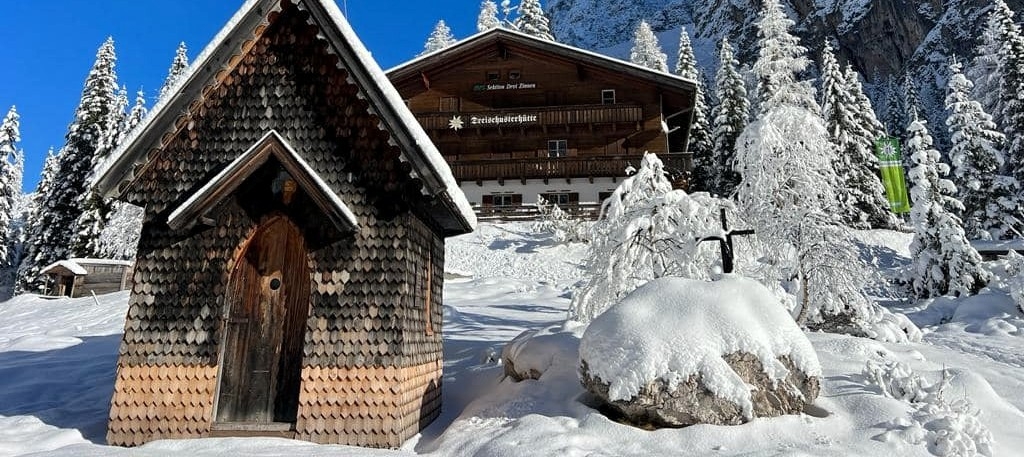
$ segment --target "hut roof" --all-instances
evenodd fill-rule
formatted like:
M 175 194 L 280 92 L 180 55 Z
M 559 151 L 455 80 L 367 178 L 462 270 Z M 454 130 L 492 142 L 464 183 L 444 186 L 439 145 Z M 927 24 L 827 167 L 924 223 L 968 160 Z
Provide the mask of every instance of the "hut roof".
M 83 276 L 88 273 L 86 269 L 76 262 L 71 260 L 62 260 L 53 263 L 43 268 L 40 272 L 40 274 L 46 274 L 61 273 L 64 271 L 68 272 L 76 276 Z
M 429 212 L 449 235 L 472 231 L 476 223 L 475 215 L 439 151 L 407 108 L 396 90 L 351 28 L 333 0 L 286 0 L 296 4 L 310 14 L 310 22 L 317 26 L 330 48 L 361 89 L 360 95 L 368 100 L 372 111 L 381 119 L 380 128 L 387 131 L 402 151 L 402 160 L 411 163 L 411 174 L 422 180 L 424 193 L 434 200 Z M 165 135 L 190 122 L 194 102 L 233 68 L 238 56 L 248 51 L 247 44 L 254 32 L 266 27 L 272 14 L 281 10 L 281 0 L 248 0 L 199 56 L 166 97 L 156 105 L 143 123 L 137 127 L 98 169 L 96 185 L 106 196 L 119 196 L 132 186 L 139 173 L 147 165 L 151 150 L 162 148 L 166 143 Z

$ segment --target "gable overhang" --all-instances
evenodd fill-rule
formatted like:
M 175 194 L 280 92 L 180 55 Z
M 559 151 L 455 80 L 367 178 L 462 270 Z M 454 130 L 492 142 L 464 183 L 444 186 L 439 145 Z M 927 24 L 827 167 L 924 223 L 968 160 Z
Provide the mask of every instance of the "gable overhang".
M 696 82 L 673 74 L 654 70 L 622 60 L 579 48 L 539 38 L 517 31 L 501 28 L 495 28 L 466 38 L 448 47 L 420 56 L 386 71 L 387 76 L 397 85 L 413 79 L 422 80 L 439 71 L 446 71 L 457 66 L 459 62 L 491 46 L 507 50 L 513 47 L 530 50 L 532 54 L 549 56 L 577 65 L 578 71 L 582 73 L 587 67 L 634 78 L 659 87 L 663 90 L 692 94 L 696 93 Z
M 410 163 L 413 177 L 423 181 L 423 192 L 435 202 L 430 208 L 434 218 L 447 236 L 471 232 L 476 227 L 476 217 L 469 203 L 440 153 L 406 106 L 379 66 L 348 24 L 333 0 L 248 0 L 196 59 L 185 75 L 169 91 L 170 95 L 158 102 L 148 116 L 98 168 L 95 184 L 102 195 L 118 198 L 132 187 L 153 156 L 173 140 L 183 126 L 187 126 L 194 112 L 200 109 L 201 101 L 229 75 L 271 23 L 275 14 L 282 11 L 281 2 L 288 2 L 309 13 L 307 22 L 318 27 L 321 36 L 327 43 L 329 52 L 339 57 L 339 67 L 345 69 L 360 89 L 359 96 L 368 100 L 371 112 L 380 118 L 380 128 L 390 133 L 390 141 L 401 149 L 401 159 Z
M 84 276 L 88 274 L 87 270 L 75 261 L 69 260 L 62 260 L 53 263 L 40 270 L 40 275 L 76 276 Z
M 179 230 L 192 226 L 207 218 L 207 214 L 226 198 L 233 194 L 248 177 L 272 158 L 276 158 L 283 168 L 324 214 L 332 225 L 344 234 L 357 231 L 359 227 L 358 220 L 352 211 L 327 184 L 291 146 L 276 131 L 271 130 L 247 151 L 241 155 L 169 215 L 167 223 L 172 229 Z

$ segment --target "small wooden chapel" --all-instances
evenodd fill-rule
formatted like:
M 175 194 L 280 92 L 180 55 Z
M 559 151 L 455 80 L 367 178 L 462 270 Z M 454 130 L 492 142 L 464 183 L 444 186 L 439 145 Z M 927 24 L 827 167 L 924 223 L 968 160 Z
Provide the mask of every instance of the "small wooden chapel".
M 477 220 L 442 157 L 331 0 L 248 0 L 152 113 L 99 172 L 98 187 L 105 194 L 146 208 L 129 308 L 118 361 L 107 436 L 108 444 L 134 446 L 158 439 L 228 436 L 274 436 L 370 447 L 396 447 L 430 423 L 439 414 L 442 370 L 442 295 L 445 237 L 471 232 Z

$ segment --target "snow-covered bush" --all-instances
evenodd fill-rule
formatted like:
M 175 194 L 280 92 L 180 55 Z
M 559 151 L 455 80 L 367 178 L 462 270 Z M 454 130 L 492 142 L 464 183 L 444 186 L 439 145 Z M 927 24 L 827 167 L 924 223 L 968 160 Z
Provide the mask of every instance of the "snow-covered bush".
M 574 243 L 589 242 L 590 237 L 588 224 L 581 220 L 575 219 L 570 215 L 566 213 L 556 204 L 550 203 L 538 196 L 537 208 L 540 215 L 539 219 L 533 224 L 533 229 L 538 232 L 544 232 L 551 233 L 556 241 L 564 243 Z
M 864 371 L 868 384 L 878 387 L 884 396 L 905 401 L 915 408 L 909 421 L 898 419 L 891 422 L 897 427 L 885 434 L 894 434 L 912 444 L 925 444 L 933 455 L 945 457 L 960 456 L 992 456 L 994 440 L 990 431 L 979 419 L 980 411 L 975 408 L 970 400 L 964 398 L 948 401 L 943 394 L 949 383 L 948 372 L 944 371 L 941 379 L 935 383 L 929 383 L 916 373 L 906 364 L 895 361 L 878 362 L 869 360 Z
M 1003 259 L 1006 265 L 1006 277 L 1002 278 L 1002 282 L 1019 310 L 1024 314 L 1024 257 L 1015 251 L 1011 250 Z
M 568 321 L 538 330 L 526 330 L 504 346 L 501 352 L 501 358 L 504 368 L 505 374 L 518 381 L 529 379 L 538 379 L 553 366 L 562 366 L 575 364 L 578 358 L 580 340 L 585 329 L 583 325 L 577 322 Z
M 673 190 L 667 178 L 661 161 L 653 154 L 646 153 L 636 174 L 624 180 L 603 205 L 602 214 L 592 229 L 591 253 L 587 263 L 590 278 L 583 287 L 575 291 L 569 313 L 570 319 L 582 322 L 588 322 L 630 292 L 652 279 L 669 276 L 700 279 L 708 279 L 719 256 L 715 246 L 700 243 L 697 239 L 710 235 L 719 235 L 721 230 L 719 216 L 721 208 L 733 209 L 732 203 L 714 198 L 705 193 L 687 194 L 680 190 Z

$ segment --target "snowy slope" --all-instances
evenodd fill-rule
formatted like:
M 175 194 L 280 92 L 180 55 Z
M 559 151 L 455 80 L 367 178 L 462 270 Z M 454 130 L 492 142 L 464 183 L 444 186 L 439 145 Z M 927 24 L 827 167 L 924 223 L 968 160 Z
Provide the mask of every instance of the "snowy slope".
M 240 455 L 383 456 L 414 455 L 451 456 L 653 456 L 705 455 L 932 456 L 926 443 L 910 443 L 901 437 L 914 428 L 910 403 L 886 397 L 862 374 L 867 360 L 902 362 L 930 382 L 938 382 L 944 367 L 953 376 L 944 396 L 972 400 L 995 439 L 995 456 L 1013 455 L 1024 446 L 1024 320 L 1010 308 L 1005 294 L 998 291 L 972 301 L 943 303 L 908 310 L 926 332 L 925 343 L 908 345 L 885 344 L 859 338 L 826 334 L 808 334 L 823 367 L 823 392 L 807 415 L 758 420 L 735 427 L 699 426 L 675 430 L 645 431 L 613 422 L 588 405 L 573 364 L 554 364 L 539 380 L 516 383 L 504 378 L 498 355 L 503 345 L 524 330 L 540 328 L 564 320 L 571 288 L 580 278 L 585 247 L 557 245 L 548 237 L 532 234 L 527 224 L 482 224 L 477 232 L 450 240 L 447 258 L 450 279 L 445 286 L 445 375 L 443 416 L 400 450 L 371 450 L 340 446 L 321 446 L 279 439 L 224 439 L 160 441 L 133 450 L 102 446 L 120 332 L 128 301 L 125 293 L 83 299 L 51 301 L 25 296 L 0 304 L 0 455 L 93 456 L 227 456 Z M 904 262 L 909 238 L 904 234 L 876 231 L 861 233 L 884 269 Z

